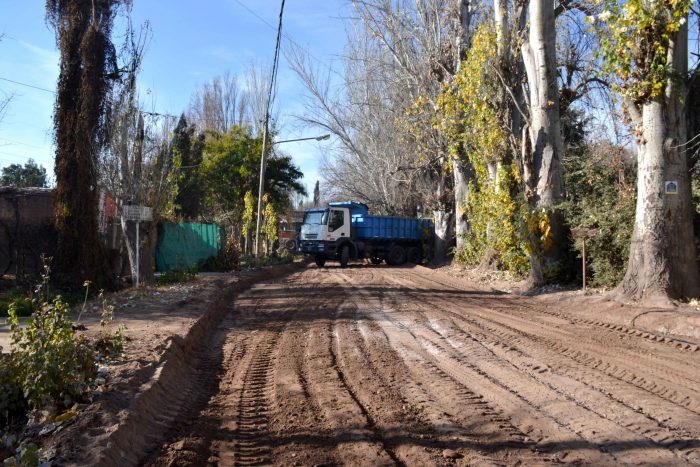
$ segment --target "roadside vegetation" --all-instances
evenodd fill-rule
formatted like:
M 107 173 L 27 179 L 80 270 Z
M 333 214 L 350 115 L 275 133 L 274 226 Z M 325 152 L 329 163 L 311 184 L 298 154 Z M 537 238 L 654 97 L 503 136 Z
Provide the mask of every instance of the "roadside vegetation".
M 121 357 L 126 339 L 125 328 L 121 327 L 114 332 L 107 331 L 106 326 L 112 318 L 113 309 L 100 295 L 102 308 L 99 333 L 92 339 L 77 333 L 71 308 L 62 297 L 51 292 L 49 269 L 45 267 L 45 272 L 40 283 L 36 287 L 28 304 L 23 299 L 11 302 L 8 309 L 11 340 L 8 350 L 0 348 L 0 431 L 9 433 L 23 424 L 29 417 L 38 422 L 64 421 L 77 414 L 77 405 L 91 399 L 98 387 L 98 363 Z M 27 316 L 26 320 L 20 321 L 21 316 Z

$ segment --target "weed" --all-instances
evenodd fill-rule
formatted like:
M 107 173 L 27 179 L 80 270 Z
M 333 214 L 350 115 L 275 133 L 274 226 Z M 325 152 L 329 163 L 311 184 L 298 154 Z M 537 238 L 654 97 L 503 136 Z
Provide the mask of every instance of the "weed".
M 187 268 L 181 267 L 174 270 L 169 271 L 165 272 L 160 276 L 156 279 L 157 285 L 166 285 L 170 284 L 183 282 L 187 282 L 191 281 L 195 279 L 198 271 L 196 266 L 191 266 L 193 267 Z

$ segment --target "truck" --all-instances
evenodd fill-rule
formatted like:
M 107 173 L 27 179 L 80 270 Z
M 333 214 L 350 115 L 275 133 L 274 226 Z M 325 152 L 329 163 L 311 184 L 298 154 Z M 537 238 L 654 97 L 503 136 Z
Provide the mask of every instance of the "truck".
M 330 202 L 327 207 L 310 208 L 305 210 L 299 238 L 299 249 L 307 256 L 312 256 L 319 267 L 323 267 L 327 260 L 338 260 L 342 268 L 347 267 L 349 261 L 366 258 L 374 264 L 380 264 L 384 261 L 390 265 L 400 265 L 406 263 L 419 264 L 424 260 L 428 249 L 423 245 L 430 245 L 434 231 L 432 220 L 402 217 L 370 215 L 367 205 L 356 201 Z

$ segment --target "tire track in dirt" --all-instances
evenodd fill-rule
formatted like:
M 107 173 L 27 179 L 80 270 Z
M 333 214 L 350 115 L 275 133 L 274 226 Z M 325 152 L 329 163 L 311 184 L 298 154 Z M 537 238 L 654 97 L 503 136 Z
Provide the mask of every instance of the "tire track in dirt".
M 697 446 L 697 441 L 657 423 L 650 417 L 646 417 L 637 413 L 638 407 L 633 409 L 609 395 L 609 388 L 599 391 L 588 382 L 582 381 L 574 376 L 559 374 L 547 365 L 556 366 L 556 361 L 551 361 L 556 354 L 551 352 L 551 348 L 541 348 L 538 356 L 551 360 L 545 364 L 525 353 L 531 350 L 532 341 L 526 337 L 519 340 L 509 335 L 500 335 L 494 340 L 489 341 L 475 333 L 473 327 L 483 325 L 482 321 L 487 320 L 494 325 L 504 325 L 498 320 L 480 315 L 480 321 L 473 321 L 459 313 L 455 318 L 455 313 L 446 310 L 441 306 L 441 312 L 461 321 L 469 321 L 472 327 L 455 326 L 454 332 L 446 337 L 444 329 L 434 329 L 438 327 L 428 319 L 428 328 L 447 339 L 451 346 L 466 355 L 472 356 L 474 352 L 472 342 L 485 348 L 557 391 L 576 401 L 580 401 L 583 395 L 596 402 L 585 405 L 588 409 L 595 412 L 601 406 L 607 413 L 598 413 L 602 417 L 615 419 L 621 427 L 627 428 L 652 441 L 661 447 L 668 448 L 687 462 L 698 462 L 698 453 L 693 451 Z M 687 418 L 680 423 L 689 426 L 697 426 L 697 421 L 689 420 Z M 518 342 L 527 349 L 522 352 L 513 347 L 513 342 Z M 461 303 L 457 299 L 447 304 L 454 306 Z M 519 354 L 520 358 L 514 358 L 513 354 Z M 500 342 L 504 340 L 509 343 Z M 474 311 L 469 309 L 469 313 Z
M 406 318 L 406 305 L 399 316 L 390 317 L 401 326 L 412 329 L 421 340 L 421 344 L 428 352 L 439 356 L 441 360 L 453 359 L 464 367 L 469 366 L 496 380 L 516 393 L 528 403 L 555 419 L 557 423 L 566 426 L 602 451 L 614 453 L 618 461 L 634 463 L 643 462 L 648 454 L 648 449 L 653 449 L 652 445 L 625 429 L 615 425 L 591 412 L 574 401 L 563 398 L 546 385 L 537 383 L 507 362 L 503 361 L 491 352 L 478 348 L 470 349 L 469 353 L 463 355 L 443 343 L 443 338 L 430 329 L 422 318 Z M 674 462 L 673 457 L 666 450 L 659 450 L 656 455 L 665 462 Z M 615 443 L 608 442 L 609 439 L 617 439 Z M 399 303 L 394 303 L 393 308 L 398 308 Z M 409 303 L 413 305 L 418 303 L 414 300 Z M 401 298 L 405 300 L 405 291 Z
M 373 409 L 380 413 L 389 398 L 371 382 L 390 378 L 389 390 L 403 396 L 393 402 L 390 412 L 400 416 L 401 420 L 416 418 L 415 426 L 410 427 L 411 433 L 420 433 L 419 440 L 412 439 L 405 444 L 424 444 L 420 440 L 432 438 L 428 445 L 441 449 L 449 448 L 464 456 L 466 462 L 484 465 L 519 462 L 525 462 L 530 465 L 552 462 L 551 458 L 533 452 L 534 444 L 523 434 L 509 423 L 507 418 L 495 411 L 478 395 L 472 392 L 435 366 L 405 352 L 400 357 L 392 347 L 388 337 L 368 314 L 382 305 L 378 299 L 363 294 L 362 302 L 355 301 L 355 311 L 354 326 L 348 330 L 348 340 L 354 340 L 357 355 L 347 352 L 342 353 L 350 362 L 357 362 L 358 368 L 373 368 L 378 376 L 365 378 L 357 386 L 364 389 L 363 394 L 381 394 L 382 404 Z M 390 418 L 377 416 L 386 432 L 398 423 Z M 421 465 L 426 462 L 412 459 L 411 465 Z M 400 446 L 396 452 L 405 463 Z M 345 276 L 354 288 L 358 285 Z M 365 284 L 374 282 L 363 277 Z M 411 408 L 413 413 L 400 409 Z
M 700 351 L 700 344 L 667 335 L 663 335 L 652 332 L 639 330 L 629 326 L 580 317 L 574 315 L 557 312 L 544 305 L 537 306 L 529 303 L 530 299 L 524 296 L 511 297 L 505 296 L 492 296 L 502 294 L 497 291 L 491 291 L 491 298 L 487 295 L 479 298 L 479 303 L 482 308 L 488 308 L 506 310 L 510 312 L 527 313 L 535 312 L 537 316 L 546 315 L 563 320 L 570 324 L 576 324 L 588 327 L 594 326 L 603 331 L 614 333 L 618 336 L 626 337 L 631 336 L 640 337 L 650 344 L 661 343 L 669 352 L 664 352 L 664 358 L 670 358 L 680 364 L 687 363 L 687 357 L 670 352 L 681 351 L 686 354 Z M 439 281 L 424 274 L 415 269 L 408 273 L 395 275 L 399 278 L 404 278 L 416 283 L 420 281 L 447 287 L 445 291 L 449 296 L 449 291 L 456 292 L 463 292 L 463 284 L 455 283 L 449 283 L 445 280 Z M 695 376 L 696 372 L 691 369 L 689 376 Z M 653 353 L 649 358 L 658 358 Z M 660 347 L 653 347 L 658 353 Z M 504 301 L 509 305 L 501 305 Z
M 470 323 L 471 328 L 465 328 L 463 324 L 457 324 L 465 332 L 473 333 L 474 327 L 493 334 L 496 341 L 509 342 L 507 349 L 520 351 L 530 355 L 536 355 L 543 364 L 539 366 L 571 377 L 604 393 L 630 411 L 643 413 L 659 426 L 675 431 L 680 441 L 689 436 L 699 436 L 698 429 L 689 431 L 684 427 L 700 427 L 700 417 L 693 411 L 687 410 L 687 405 L 692 399 L 687 395 L 685 399 L 667 397 L 668 385 L 662 386 L 654 382 L 647 382 L 651 377 L 642 378 L 633 373 L 627 373 L 617 365 L 613 365 L 607 362 L 599 355 L 594 357 L 570 345 L 573 337 L 566 343 L 555 340 L 539 339 L 535 336 L 504 324 L 500 321 L 473 311 L 474 314 L 479 314 L 478 320 L 461 315 L 451 316 L 458 321 Z M 638 426 L 638 431 L 656 442 L 667 442 L 667 435 L 650 436 L 651 430 L 642 424 Z M 563 365 L 561 359 L 553 356 L 565 356 L 579 365 Z M 512 346 L 517 345 L 517 349 Z
M 334 324 L 338 309 L 347 298 L 346 294 L 338 285 L 335 275 L 324 269 L 322 276 L 323 280 L 333 283 L 333 294 L 342 299 L 328 308 L 324 316 L 313 321 L 308 330 L 308 337 L 304 353 L 304 376 L 309 394 L 322 415 L 325 435 L 332 439 L 337 451 L 337 455 L 344 465 L 396 465 L 398 461 L 393 453 L 388 449 L 369 414 L 349 385 L 347 376 L 339 366 L 337 351 L 334 344 Z
M 173 436 L 176 440 L 163 446 L 151 464 L 158 465 L 203 465 L 209 462 L 216 462 L 226 465 L 253 465 L 270 459 L 266 428 L 268 413 L 269 376 L 276 339 L 285 320 L 276 321 L 270 329 L 266 329 L 264 317 L 254 313 L 264 301 L 264 285 L 252 288 L 240 296 L 233 310 L 226 315 L 209 347 L 209 360 L 218 363 L 204 367 L 202 373 L 209 382 L 201 387 L 195 398 L 204 396 L 209 401 L 194 414 L 194 409 L 181 413 L 179 419 L 181 424 L 189 427 Z M 205 392 L 201 390 L 213 384 L 217 388 L 212 392 Z M 296 274 L 286 280 L 294 282 Z
M 514 332 L 529 343 L 539 342 L 548 349 L 575 359 L 579 363 L 589 366 L 615 378 L 620 379 L 641 389 L 648 391 L 670 402 L 681 406 L 697 414 L 700 413 L 700 400 L 697 396 L 696 388 L 700 385 L 700 379 L 694 384 L 700 369 L 697 364 L 693 367 L 686 359 L 682 364 L 690 369 L 686 372 L 680 373 L 669 368 L 668 361 L 665 366 L 660 364 L 650 365 L 647 361 L 655 356 L 647 352 L 630 352 L 627 347 L 620 346 L 615 340 L 611 345 L 607 342 L 592 341 L 585 329 L 579 328 L 578 332 L 566 331 L 537 320 L 537 316 L 529 315 L 524 317 L 491 308 L 473 307 L 469 311 L 469 315 L 477 315 L 479 319 L 507 329 L 512 332 L 505 339 L 511 339 Z M 463 301 L 452 299 L 442 299 L 436 301 L 457 309 L 463 306 Z M 459 320 L 469 318 L 463 314 L 452 312 Z M 577 346 L 572 346 L 571 342 L 576 342 Z

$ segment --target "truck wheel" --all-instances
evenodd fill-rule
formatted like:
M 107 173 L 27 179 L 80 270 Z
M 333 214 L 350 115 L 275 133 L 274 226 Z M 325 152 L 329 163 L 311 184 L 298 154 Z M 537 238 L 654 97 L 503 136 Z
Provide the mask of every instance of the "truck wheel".
M 396 266 L 404 264 L 406 260 L 406 253 L 404 249 L 401 245 L 393 245 L 389 251 L 387 258 L 387 262 L 388 264 Z
M 315 258 L 315 262 L 316 264 L 319 268 L 324 267 L 326 259 L 322 257 L 318 256 L 316 257 Z
M 382 263 L 383 259 L 379 257 L 371 257 L 370 260 L 373 265 L 378 265 Z
M 407 249 L 406 258 L 409 263 L 416 264 L 420 264 L 422 259 L 422 253 L 420 248 L 416 247 L 411 247 Z
M 349 247 L 347 246 L 343 246 L 341 250 L 340 263 L 340 267 L 345 269 L 348 265 L 349 257 Z

